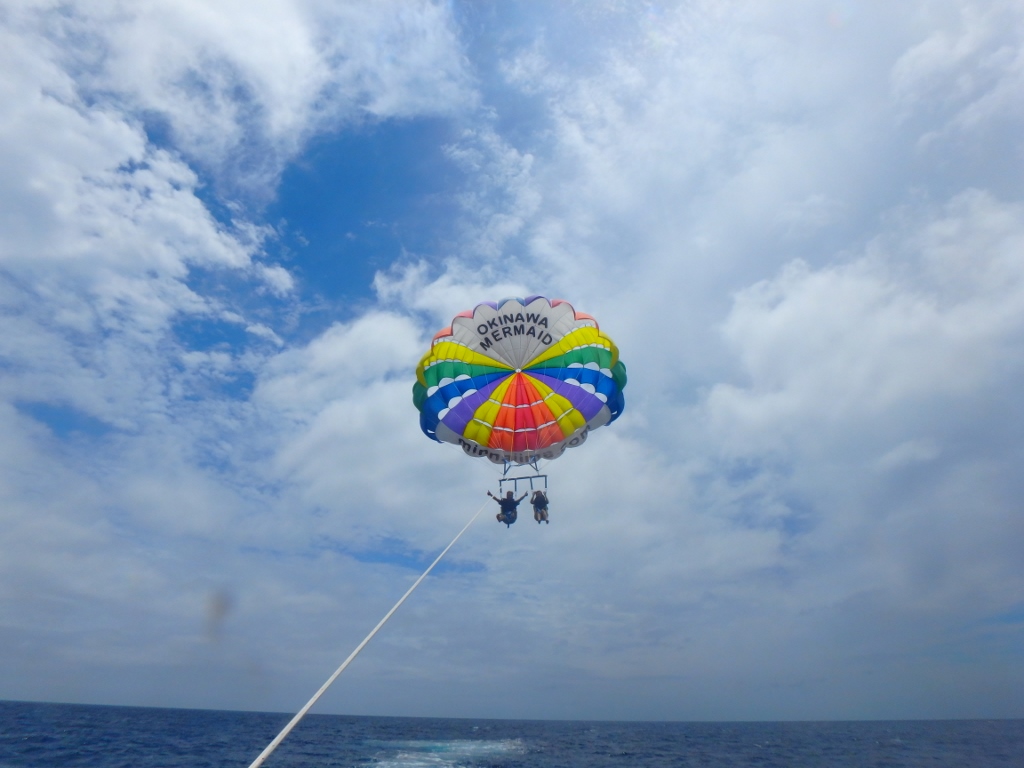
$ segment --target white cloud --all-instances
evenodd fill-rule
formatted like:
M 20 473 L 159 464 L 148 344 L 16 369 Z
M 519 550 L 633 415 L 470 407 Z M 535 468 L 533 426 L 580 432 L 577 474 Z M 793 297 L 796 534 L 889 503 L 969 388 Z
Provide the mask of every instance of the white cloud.
M 763 282 L 741 292 L 722 332 L 737 352 L 751 381 L 748 386 L 718 385 L 709 395 L 713 417 L 722 424 L 742 424 L 738 444 L 746 443 L 757 433 L 784 439 L 815 424 L 815 430 L 848 429 L 867 418 L 885 418 L 911 403 L 940 402 L 932 398 L 971 397 L 1003 376 L 1024 328 L 1024 276 L 1018 256 L 1024 246 L 1024 208 L 971 191 L 951 201 L 941 215 L 904 236 L 904 242 L 882 242 L 870 248 L 869 255 L 847 264 L 815 271 L 799 261 L 788 266 L 777 279 Z
M 78 78 L 80 87 L 96 101 L 144 115 L 168 128 L 175 146 L 228 181 L 251 188 L 274 183 L 277 173 L 313 134 L 345 121 L 457 112 L 472 104 L 472 93 L 449 16 L 443 5 L 430 2 L 338 3 L 269 1 L 258 5 L 225 0 L 214 3 L 190 2 L 112 3 L 83 0 L 69 6 L 37 4 L 17 9 L 16 20 L 55 44 L 76 41 L 63 47 L 62 63 Z
M 927 652 L 938 636 L 992 666 L 984 638 L 963 635 L 963 629 L 1015 605 L 1024 577 L 1011 553 L 1023 534 L 1012 500 L 1021 490 L 1014 467 L 1021 447 L 1009 435 L 1019 431 L 1021 413 L 1011 406 L 1024 361 L 1019 355 L 1024 323 L 1020 251 L 1024 225 L 1022 206 L 969 190 L 939 209 L 918 210 L 897 220 L 896 230 L 880 236 L 863 255 L 843 264 L 813 269 L 802 263 L 789 264 L 778 276 L 739 292 L 722 333 L 742 362 L 741 383 L 715 385 L 706 397 L 710 448 L 749 469 L 735 484 L 737 493 L 759 492 L 758 504 L 775 503 L 798 527 L 779 562 L 796 580 L 791 588 L 807 609 L 822 611 L 823 626 L 852 620 L 844 605 L 857 605 L 866 626 L 887 626 L 885 641 L 870 652 L 915 657 Z M 839 643 L 847 649 L 876 645 L 866 638 L 850 636 Z
M 500 29 L 456 23 L 446 4 L 266 3 L 261 13 L 222 4 L 21 4 L 5 19 L 1 40 L 0 213 L 3 504 L 0 642 L 15 673 L 4 696 L 280 708 L 306 697 L 387 608 L 496 485 L 495 468 L 421 435 L 410 399 L 411 371 L 433 332 L 478 301 L 547 290 L 594 314 L 620 346 L 631 374 L 624 417 L 551 465 L 552 525 L 497 526 L 490 510 L 450 557 L 457 569 L 428 580 L 332 699 L 335 710 L 425 714 L 655 718 L 1019 716 L 1020 666 L 978 627 L 1020 604 L 1020 407 L 1024 215 L 1020 179 L 1007 172 L 1019 143 L 1016 5 L 936 2 L 840 9 L 796 1 L 780 5 L 715 3 L 506 7 Z M 283 329 L 309 308 L 294 277 L 313 263 L 265 264 L 261 221 L 224 223 L 211 216 L 195 165 L 231 184 L 267 182 L 317 132 L 368 120 L 456 114 L 461 131 L 446 151 L 467 180 L 445 254 L 402 254 L 374 280 L 377 296 L 311 338 L 291 342 Z M 201 319 L 210 336 L 190 343 L 176 326 Z M 167 127 L 163 150 L 148 139 Z
M 427 262 L 397 263 L 387 272 L 379 272 L 375 275 L 374 287 L 381 302 L 405 313 L 425 313 L 429 318 L 431 332 L 448 326 L 456 312 L 471 309 L 484 300 L 494 300 L 508 296 L 526 296 L 532 292 L 522 284 L 504 277 L 505 265 L 488 264 L 486 260 L 466 262 L 456 259 L 446 261 L 442 273 L 435 275 Z
M 279 296 L 284 296 L 292 292 L 295 286 L 295 281 L 291 274 L 285 269 L 279 266 L 272 266 L 260 265 L 259 273 L 262 278 L 270 288 L 272 292 Z
M 270 406 L 276 413 L 287 414 L 295 408 L 297 413 L 315 413 L 330 402 L 381 380 L 397 378 L 414 366 L 419 356 L 417 333 L 406 318 L 383 313 L 370 313 L 347 325 L 336 324 L 304 348 L 285 351 L 267 365 L 264 379 L 255 393 L 256 401 Z
M 1019 92 L 1024 71 L 1024 61 L 1015 34 L 1022 20 L 1021 7 L 1013 2 L 971 3 L 948 7 L 936 3 L 930 15 L 934 26 L 926 38 L 906 51 L 892 69 L 892 88 L 897 100 L 906 105 L 908 112 L 939 109 L 951 116 L 950 126 L 965 130 L 976 128 L 989 121 L 1011 115 L 1020 116 L 1020 102 L 1014 95 Z
M 310 554 L 309 508 L 267 467 L 281 433 L 259 435 L 261 426 L 280 428 L 286 404 L 264 421 L 244 399 L 245 378 L 257 373 L 282 340 L 262 309 L 243 295 L 246 280 L 259 281 L 253 295 L 289 301 L 296 285 L 282 266 L 253 262 L 270 230 L 255 221 L 220 222 L 209 211 L 194 163 L 228 190 L 239 184 L 268 183 L 310 136 L 347 120 L 450 113 L 472 102 L 447 12 L 438 4 L 269 5 L 259 14 L 227 4 L 20 4 L 7 8 L 0 31 L 4 112 L 0 124 L 0 293 L 6 325 L 0 343 L 4 429 L 4 579 L 2 637 L 16 674 L 6 678 L 4 696 L 165 702 L 154 692 L 161 667 L 208 663 L 203 621 L 210 594 L 237 589 L 239 617 L 266 606 L 336 604 L 337 588 L 304 602 L 309 576 L 262 581 L 245 575 L 263 555 L 301 564 L 340 560 L 343 568 L 357 567 L 350 557 Z M 193 349 L 176 325 L 193 321 L 240 330 L 276 345 L 243 352 L 217 341 Z M 244 702 L 212 687 L 204 695 L 239 706 Z M 241 652 L 242 666 L 260 663 L 261 648 Z M 277 504 L 303 503 L 298 516 L 281 515 Z M 235 661 L 213 659 L 230 677 Z M 223 621 L 222 636 L 230 635 L 231 613 Z M 369 583 L 350 573 L 339 581 Z
M 877 466 L 882 470 L 889 470 L 898 469 L 914 463 L 931 461 L 940 455 L 941 451 L 934 443 L 926 439 L 910 439 L 898 445 L 880 457 L 877 461 Z
M 890 711 L 882 703 L 893 692 L 856 683 L 855 676 L 884 670 L 914 690 L 922 670 L 899 673 L 907 658 L 920 658 L 939 634 L 995 675 L 980 674 L 967 699 L 984 709 L 986 685 L 1009 671 L 988 655 L 986 639 L 958 634 L 960 628 L 1014 605 L 1022 575 L 1010 553 L 1021 535 L 1011 499 L 1021 490 L 1012 467 L 1019 458 L 1018 409 L 1009 406 L 1021 370 L 1021 188 L 990 159 L 1016 157 L 1020 116 L 1016 104 L 983 95 L 1000 92 L 1017 78 L 1015 59 L 1002 52 L 1020 25 L 992 23 L 936 75 L 908 65 L 931 38 L 985 16 L 983 3 L 960 15 L 949 3 L 830 16 L 825 8 L 797 2 L 783 8 L 676 6 L 611 42 L 585 63 L 544 42 L 561 34 L 550 29 L 507 57 L 503 73 L 532 100 L 543 105 L 533 135 L 516 132 L 518 152 L 530 154 L 530 208 L 523 211 L 498 266 L 517 281 L 530 274 L 597 317 L 619 343 L 631 374 L 626 418 L 596 438 L 585 454 L 562 458 L 554 471 L 587 522 L 572 532 L 592 559 L 561 541 L 564 561 L 514 555 L 574 586 L 571 612 L 593 646 L 574 636 L 575 663 L 620 662 L 641 675 L 621 630 L 653 625 L 663 634 L 641 644 L 651 673 L 732 668 L 754 701 L 782 680 L 840 675 L 850 687 L 845 713 Z M 996 142 L 984 149 L 945 132 L 921 153 L 922 132 L 941 124 L 927 78 L 943 82 L 985 73 L 959 103 L 978 98 L 993 109 L 960 129 Z M 379 286 L 425 303 L 418 290 L 443 286 L 455 309 L 461 288 L 482 288 L 472 256 L 452 261 L 440 279 L 410 270 Z M 806 714 L 815 685 L 776 705 Z M 615 562 L 623 586 L 597 575 L 592 562 Z M 623 457 L 652 451 L 663 461 L 641 468 Z M 622 613 L 597 631 L 599 605 Z M 606 455 L 597 440 L 620 442 L 624 454 Z M 900 698 L 924 711 L 939 711 L 914 694 Z M 581 458 L 595 456 L 596 467 L 581 473 Z M 547 621 L 553 637 L 564 631 L 551 617 Z

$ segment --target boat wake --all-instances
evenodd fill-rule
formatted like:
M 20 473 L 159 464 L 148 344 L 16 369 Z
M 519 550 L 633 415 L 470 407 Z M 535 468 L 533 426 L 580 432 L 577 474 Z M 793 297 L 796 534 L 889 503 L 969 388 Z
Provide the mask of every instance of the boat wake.
M 470 766 L 482 761 L 487 761 L 499 756 L 524 753 L 525 748 L 521 740 L 517 739 L 499 740 L 401 741 L 380 743 L 381 750 L 372 763 L 379 768 L 437 768 Z

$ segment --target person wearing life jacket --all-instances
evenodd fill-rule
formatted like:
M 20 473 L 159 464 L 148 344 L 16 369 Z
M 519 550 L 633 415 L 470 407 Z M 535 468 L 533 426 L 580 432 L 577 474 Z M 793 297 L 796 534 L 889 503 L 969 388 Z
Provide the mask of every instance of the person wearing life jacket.
M 500 522 L 505 523 L 507 527 L 516 522 L 517 516 L 517 508 L 520 502 L 528 495 L 525 492 L 519 499 L 515 499 L 512 491 L 508 491 L 504 498 L 495 497 L 489 490 L 486 494 L 493 499 L 499 504 L 501 511 L 497 514 L 496 519 Z
M 533 507 L 534 517 L 538 524 L 542 522 L 549 524 L 548 513 L 548 499 L 544 491 L 538 489 L 533 492 L 530 501 Z

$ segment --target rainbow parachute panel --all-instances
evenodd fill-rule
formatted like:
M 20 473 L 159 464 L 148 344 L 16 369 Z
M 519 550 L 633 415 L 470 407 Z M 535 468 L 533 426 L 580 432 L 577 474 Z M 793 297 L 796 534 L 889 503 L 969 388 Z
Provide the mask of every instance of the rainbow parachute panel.
M 594 317 L 575 311 L 568 302 L 533 296 L 483 303 L 455 317 L 451 326 L 438 333 L 418 366 L 413 395 L 423 432 L 436 441 L 457 444 L 470 456 L 485 456 L 495 463 L 525 464 L 538 459 L 554 459 L 567 449 L 583 443 L 591 430 L 614 421 L 624 409 L 625 366 L 620 362 L 616 345 L 601 332 Z

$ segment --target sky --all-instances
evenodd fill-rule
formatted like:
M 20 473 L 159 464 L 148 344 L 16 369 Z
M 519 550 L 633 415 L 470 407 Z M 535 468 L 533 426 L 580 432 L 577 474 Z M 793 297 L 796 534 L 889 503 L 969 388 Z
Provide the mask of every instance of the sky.
M 1015 0 L 581 2 L 242 0 L 3 0 L 0 24 L 0 699 L 296 712 L 497 488 L 500 470 L 423 436 L 411 397 L 415 366 L 434 333 L 477 302 L 537 294 L 568 299 L 616 341 L 629 372 L 623 417 L 544 468 L 550 480 L 551 525 L 497 525 L 489 508 L 315 709 L 357 715 L 644 720 L 752 720 L 1024 717 L 1024 99 L 1024 6 Z

